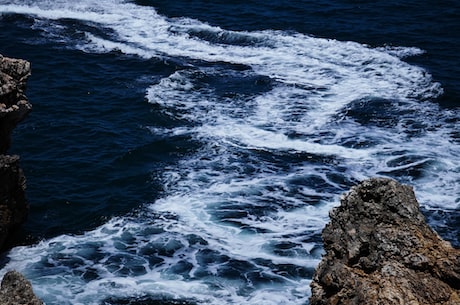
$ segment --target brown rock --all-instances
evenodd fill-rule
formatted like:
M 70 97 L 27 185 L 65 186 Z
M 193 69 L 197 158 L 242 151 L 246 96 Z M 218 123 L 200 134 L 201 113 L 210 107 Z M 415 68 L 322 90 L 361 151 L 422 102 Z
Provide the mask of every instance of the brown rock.
M 24 276 L 19 273 L 15 271 L 11 271 L 6 273 L 1 283 L 0 294 L 0 305 L 41 305 L 45 304 L 34 294 L 32 287 L 30 283 Z
M 341 205 L 330 212 L 330 222 L 323 231 L 324 248 L 326 252 L 316 271 L 311 285 L 312 293 L 310 305 L 343 304 L 401 304 L 460 305 L 460 250 L 455 249 L 447 242 L 442 240 L 425 222 L 412 188 L 389 179 L 375 178 L 363 182 L 341 198 Z

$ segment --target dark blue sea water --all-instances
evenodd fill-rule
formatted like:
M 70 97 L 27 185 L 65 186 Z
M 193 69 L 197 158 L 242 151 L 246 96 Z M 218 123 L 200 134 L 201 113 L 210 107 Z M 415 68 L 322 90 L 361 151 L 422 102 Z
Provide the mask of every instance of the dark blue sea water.
M 154 304 L 154 299 L 197 304 L 308 304 L 310 280 L 322 253 L 321 230 L 328 221 L 328 211 L 339 203 L 339 195 L 364 178 L 383 175 L 413 185 L 420 204 L 430 224 L 456 247 L 460 246 L 460 33 L 460 5 L 455 1 L 189 1 L 58 0 L 0 0 L 0 55 L 29 59 L 33 70 L 26 92 L 35 109 L 15 130 L 11 152 L 20 154 L 27 178 L 31 215 L 25 227 L 24 246 L 15 247 L 3 257 L 1 273 L 14 268 L 24 273 L 32 282 L 38 295 L 49 304 Z

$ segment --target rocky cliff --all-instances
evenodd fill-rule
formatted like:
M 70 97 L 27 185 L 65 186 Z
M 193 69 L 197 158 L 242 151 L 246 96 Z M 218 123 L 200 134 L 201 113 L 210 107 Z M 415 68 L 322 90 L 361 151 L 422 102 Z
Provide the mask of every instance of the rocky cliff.
M 15 126 L 26 117 L 32 108 L 24 93 L 27 79 L 30 75 L 31 71 L 30 63 L 24 60 L 7 58 L 0 55 L 0 251 L 8 246 L 8 242 L 14 234 L 17 228 L 26 220 L 29 209 L 25 194 L 25 177 L 19 165 L 19 157 L 15 155 L 5 155 L 10 146 L 12 132 Z M 20 274 L 14 271 L 9 271 L 3 278 L 0 288 L 0 305 L 43 305 L 42 301 L 35 296 L 29 281 Z
M 330 212 L 330 222 L 323 231 L 324 246 L 326 253 L 316 271 L 311 285 L 312 291 L 310 305 L 355 304 L 405 304 L 416 305 L 420 304 L 431 305 L 439 304 L 448 305 L 460 305 L 460 250 L 455 249 L 447 242 L 442 240 L 425 222 L 412 188 L 388 179 L 376 178 L 365 181 L 352 189 L 342 197 L 340 206 Z
M 25 220 L 27 216 L 29 208 L 25 196 L 25 178 L 19 164 L 19 157 L 15 156 L 5 155 L 10 146 L 12 131 L 17 124 L 25 118 L 32 108 L 24 93 L 27 79 L 31 72 L 30 63 L 24 60 L 7 58 L 0 55 L 0 251 L 5 248 L 9 238 L 14 232 Z

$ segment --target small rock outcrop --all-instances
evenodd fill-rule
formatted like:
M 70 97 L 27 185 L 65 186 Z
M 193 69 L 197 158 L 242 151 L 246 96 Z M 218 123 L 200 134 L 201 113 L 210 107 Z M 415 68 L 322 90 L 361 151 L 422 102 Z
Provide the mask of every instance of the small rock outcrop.
M 32 108 L 24 93 L 27 80 L 31 73 L 31 67 L 29 62 L 24 60 L 8 58 L 0 55 L 0 154 L 5 154 L 10 146 L 11 138 L 11 133 L 17 124 L 25 118 Z
M 37 298 L 33 291 L 32 287 L 30 283 L 24 276 L 19 273 L 15 271 L 11 271 L 6 273 L 1 283 L 0 292 L 0 305 L 42 305 L 44 304 L 41 300 Z
M 24 60 L 8 58 L 0 55 L 0 251 L 6 247 L 6 243 L 14 231 L 24 222 L 27 217 L 29 207 L 25 195 L 25 178 L 19 164 L 19 156 L 14 156 L 6 155 L 8 148 L 9 150 L 11 139 L 11 134 L 16 125 L 25 118 L 32 108 L 24 93 L 26 86 L 26 82 L 31 72 L 30 63 Z
M 341 205 L 330 212 L 330 222 L 323 231 L 324 246 L 326 253 L 318 266 L 311 284 L 312 293 L 310 305 L 363 304 L 384 305 L 388 304 L 433 305 L 460 305 L 460 250 L 455 249 L 447 242 L 441 239 L 426 223 L 412 188 L 389 179 L 381 178 L 374 178 L 365 181 L 351 189 L 349 193 L 341 197 Z

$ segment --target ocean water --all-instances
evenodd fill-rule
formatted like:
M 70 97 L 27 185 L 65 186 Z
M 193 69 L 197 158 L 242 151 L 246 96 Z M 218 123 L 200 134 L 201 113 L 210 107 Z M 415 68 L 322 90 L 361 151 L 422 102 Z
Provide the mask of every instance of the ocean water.
M 26 92 L 35 109 L 15 130 L 11 152 L 20 154 L 27 178 L 31 215 L 24 229 L 24 242 L 2 256 L 0 275 L 13 268 L 25 274 L 46 304 L 249 304 L 308 304 L 309 283 L 322 254 L 321 231 L 328 221 L 328 211 L 339 203 L 340 194 L 367 177 L 384 176 L 412 185 L 429 223 L 456 247 L 460 246 L 460 107 L 460 5 L 454 1 L 387 1 L 383 3 L 360 1 L 191 1 L 58 0 L 0 0 L 0 54 L 31 60 L 33 72 Z

